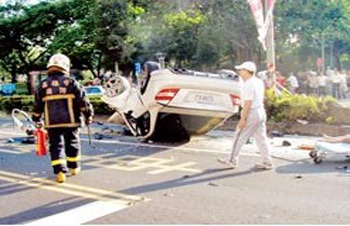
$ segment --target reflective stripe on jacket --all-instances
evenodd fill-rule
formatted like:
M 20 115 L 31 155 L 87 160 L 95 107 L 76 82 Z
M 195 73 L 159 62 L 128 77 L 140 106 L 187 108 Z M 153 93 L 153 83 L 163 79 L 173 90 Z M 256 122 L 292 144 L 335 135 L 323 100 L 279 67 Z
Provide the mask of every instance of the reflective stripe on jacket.
M 93 110 L 85 91 L 81 85 L 75 80 L 69 77 L 64 76 L 64 74 L 56 73 L 57 74 L 51 75 L 40 83 L 36 90 L 34 111 L 32 115 L 33 121 L 39 121 L 42 114 L 44 113 L 45 123 L 45 128 L 61 128 L 68 127 L 72 128 L 81 126 L 81 114 L 84 114 L 85 117 L 89 117 L 93 115 Z

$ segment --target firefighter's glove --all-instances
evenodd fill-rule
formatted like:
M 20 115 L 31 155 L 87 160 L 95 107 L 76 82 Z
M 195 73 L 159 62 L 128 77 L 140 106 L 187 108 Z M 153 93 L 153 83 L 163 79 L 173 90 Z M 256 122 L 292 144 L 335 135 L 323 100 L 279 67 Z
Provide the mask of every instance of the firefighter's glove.
M 40 122 L 35 122 L 35 127 L 38 128 L 42 128 L 43 127 L 43 123 L 39 121 Z

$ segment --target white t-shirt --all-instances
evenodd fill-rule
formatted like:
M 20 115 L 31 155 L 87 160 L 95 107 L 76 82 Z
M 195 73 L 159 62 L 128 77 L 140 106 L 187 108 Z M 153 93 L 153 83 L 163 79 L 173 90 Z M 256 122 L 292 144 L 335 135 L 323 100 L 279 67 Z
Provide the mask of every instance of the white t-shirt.
M 323 75 L 320 75 L 318 78 L 318 86 L 322 86 L 322 87 L 327 85 L 327 80 L 328 80 L 327 76 Z
M 242 107 L 244 106 L 244 102 L 247 100 L 251 100 L 252 102 L 250 108 L 251 109 L 255 109 L 259 108 L 264 107 L 264 96 L 265 90 L 263 81 L 254 76 L 251 77 L 251 78 L 247 80 L 243 83 L 241 95 L 242 103 Z
M 331 76 L 332 80 L 332 83 L 341 83 L 341 78 L 338 73 L 333 73 L 332 78 Z
M 342 74 L 339 74 L 340 79 L 340 83 L 343 84 L 347 84 L 347 80 L 346 76 L 347 78 L 346 74 L 340 73 Z
M 290 83 L 291 87 L 298 88 L 299 86 L 298 81 L 296 77 L 292 75 L 292 76 L 289 77 L 287 81 Z

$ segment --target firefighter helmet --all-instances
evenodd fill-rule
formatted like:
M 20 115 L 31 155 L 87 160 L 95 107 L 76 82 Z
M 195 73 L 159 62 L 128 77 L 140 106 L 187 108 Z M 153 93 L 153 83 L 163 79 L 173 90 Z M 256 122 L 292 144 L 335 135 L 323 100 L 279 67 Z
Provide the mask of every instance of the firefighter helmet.
M 70 60 L 66 55 L 62 54 L 58 53 L 60 54 L 55 54 L 52 56 L 51 57 L 48 62 L 47 66 L 48 70 L 49 68 L 54 66 L 58 67 L 62 69 L 68 73 L 70 68 Z

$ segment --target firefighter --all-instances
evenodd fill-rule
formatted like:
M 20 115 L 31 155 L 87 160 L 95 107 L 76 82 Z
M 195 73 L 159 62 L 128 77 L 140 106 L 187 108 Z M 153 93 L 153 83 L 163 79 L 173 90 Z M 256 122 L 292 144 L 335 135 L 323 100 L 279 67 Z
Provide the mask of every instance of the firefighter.
M 51 163 L 57 182 L 62 183 L 66 181 L 67 166 L 72 176 L 78 174 L 81 170 L 80 161 L 81 155 L 79 135 L 79 128 L 82 123 L 81 116 L 83 113 L 85 120 L 85 124 L 88 125 L 92 122 L 93 110 L 88 98 L 82 86 L 75 80 L 69 77 L 70 63 L 70 59 L 66 56 L 62 54 L 54 54 L 49 60 L 47 66 L 47 72 L 48 78 L 42 80 L 36 90 L 34 110 L 32 117 L 33 121 L 40 125 L 40 118 L 44 113 L 44 128 L 48 131 L 49 143 L 49 149 L 51 157 Z

